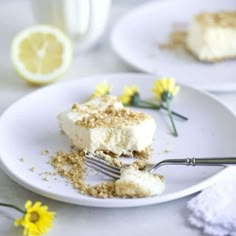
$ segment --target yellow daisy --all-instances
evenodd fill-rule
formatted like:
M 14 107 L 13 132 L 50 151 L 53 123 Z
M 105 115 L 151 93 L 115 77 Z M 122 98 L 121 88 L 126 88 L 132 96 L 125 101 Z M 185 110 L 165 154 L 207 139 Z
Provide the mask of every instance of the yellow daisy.
M 48 211 L 48 207 L 46 205 L 42 205 L 42 203 L 38 201 L 33 204 L 32 203 L 32 202 L 28 200 L 25 204 L 25 213 L 22 218 L 16 220 L 15 222 L 15 226 L 22 226 L 24 229 L 24 235 L 29 236 L 39 236 L 43 234 L 48 232 L 49 229 L 53 226 L 52 222 L 53 222 L 55 216 L 55 212 L 50 212 Z
M 125 105 L 130 105 L 132 103 L 134 96 L 138 94 L 139 92 L 139 88 L 137 86 L 133 85 L 131 86 L 125 86 L 124 89 L 123 93 L 119 98 L 121 102 Z
M 90 99 L 95 98 L 109 94 L 111 89 L 111 86 L 108 85 L 107 82 L 102 82 L 104 83 L 97 84 L 96 88 L 94 92 L 91 96 Z
M 152 89 L 152 91 L 155 95 L 158 100 L 166 104 L 166 106 L 173 130 L 173 134 L 174 136 L 178 136 L 178 134 L 175 125 L 172 115 L 172 111 L 170 109 L 170 102 L 173 97 L 174 96 L 179 92 L 180 88 L 181 87 L 175 84 L 175 80 L 172 78 L 165 78 L 165 77 L 158 80 L 154 81 L 154 86 Z M 163 104 L 162 107 L 164 107 Z
M 166 100 L 166 97 L 172 98 L 174 96 L 179 92 L 180 88 L 180 86 L 176 85 L 175 80 L 172 78 L 164 78 L 154 81 L 154 86 L 152 90 L 152 91 L 155 95 L 157 99 L 161 101 Z

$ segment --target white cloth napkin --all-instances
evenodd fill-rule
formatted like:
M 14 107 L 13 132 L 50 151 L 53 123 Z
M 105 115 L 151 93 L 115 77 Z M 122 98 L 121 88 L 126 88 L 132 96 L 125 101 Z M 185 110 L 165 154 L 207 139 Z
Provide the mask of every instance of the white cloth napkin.
M 187 206 L 190 211 L 189 221 L 192 225 L 203 229 L 203 231 L 206 235 L 223 236 L 236 236 L 236 167 L 228 167 L 219 177 L 216 183 L 212 186 L 207 188 L 200 193 L 189 201 Z

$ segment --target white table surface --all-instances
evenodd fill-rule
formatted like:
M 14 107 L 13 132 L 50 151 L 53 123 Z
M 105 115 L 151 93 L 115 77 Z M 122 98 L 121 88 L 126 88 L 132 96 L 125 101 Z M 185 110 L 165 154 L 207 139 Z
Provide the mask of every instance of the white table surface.
M 187 197 L 167 203 L 143 207 L 120 209 L 107 209 L 87 207 L 72 205 L 48 199 L 25 189 L 11 180 L 4 172 L 0 170 L 0 202 L 12 202 L 21 207 L 27 199 L 31 199 L 32 201 L 39 200 L 48 205 L 50 209 L 57 212 L 54 228 L 49 231 L 48 235 L 64 236 L 77 235 L 83 236 L 92 235 L 114 236 L 127 235 L 131 236 L 152 235 L 170 235 L 193 236 L 202 235 L 202 232 L 191 227 L 188 223 L 187 218 L 189 213 L 186 207 L 186 202 L 194 196 Z M 28 85 L 17 76 L 11 65 L 9 53 L 11 39 L 19 30 L 32 24 L 33 22 L 29 1 L 25 0 L 17 0 L 3 1 L 0 1 L 0 107 L 0 114 L 12 103 L 24 95 L 29 93 L 37 89 Z M 142 1 L 126 1 L 114 0 L 108 29 L 98 46 L 92 50 L 75 57 L 69 72 L 64 77 L 61 81 L 73 79 L 78 79 L 84 76 L 98 74 L 122 72 L 132 72 L 136 71 L 124 64 L 111 50 L 108 39 L 110 31 L 118 17 Z M 21 216 L 16 211 L 5 208 L 0 208 L 0 236 L 14 236 L 21 235 L 22 229 L 13 226 L 13 222 L 15 218 Z M 229 108 L 236 112 L 236 92 L 234 93 L 216 94 Z

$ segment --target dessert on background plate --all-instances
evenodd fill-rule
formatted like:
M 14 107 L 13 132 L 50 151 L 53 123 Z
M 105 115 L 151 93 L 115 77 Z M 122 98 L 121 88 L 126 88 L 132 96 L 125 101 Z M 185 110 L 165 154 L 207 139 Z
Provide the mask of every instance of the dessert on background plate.
M 215 62 L 220 61 L 227 59 L 236 58 L 236 11 L 224 11 L 220 12 L 210 13 L 207 12 L 196 15 L 188 31 L 186 39 L 186 46 L 189 51 L 196 57 L 201 61 L 211 62 Z
M 215 62 L 236 58 L 236 11 L 223 11 L 219 12 L 204 12 L 196 15 L 188 28 L 189 29 L 175 29 L 170 33 L 168 41 L 160 45 L 160 49 L 166 49 L 171 50 L 182 49 L 184 52 L 192 55 L 200 61 L 213 63 Z
M 150 154 L 150 146 L 153 140 L 153 136 L 156 128 L 155 120 L 150 116 L 142 112 L 137 112 L 123 106 L 117 97 L 106 95 L 88 101 L 82 104 L 74 104 L 71 109 L 68 110 L 59 114 L 58 117 L 59 126 L 64 133 L 69 137 L 73 145 L 82 150 L 86 150 L 92 153 L 99 151 L 117 156 L 125 155 L 126 156 L 133 156 L 143 158 L 148 158 Z

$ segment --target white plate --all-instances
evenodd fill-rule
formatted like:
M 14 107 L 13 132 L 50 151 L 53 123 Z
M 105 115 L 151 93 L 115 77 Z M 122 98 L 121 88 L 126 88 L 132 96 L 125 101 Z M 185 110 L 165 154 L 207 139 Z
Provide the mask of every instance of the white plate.
M 189 23 L 195 14 L 205 11 L 236 10 L 235 0 L 214 1 L 216 0 L 179 0 L 171 1 L 165 0 L 163 1 L 155 1 L 137 8 L 133 10 L 118 21 L 111 35 L 111 44 L 116 53 L 128 63 L 138 69 L 145 72 L 156 74 L 176 77 L 179 82 L 203 89 L 214 91 L 229 91 L 236 90 L 236 61 L 234 60 L 213 64 L 205 64 L 198 61 L 189 55 L 182 55 L 173 51 L 163 50 L 159 49 L 159 44 L 167 41 L 169 33 L 174 30 L 172 25 L 182 23 Z
M 135 84 L 141 88 L 141 95 L 144 99 L 153 97 L 150 91 L 153 83 L 154 76 L 138 74 L 115 74 L 117 75 L 95 76 L 65 83 L 61 83 L 43 88 L 21 99 L 4 112 L 0 120 L 0 150 L 2 169 L 15 181 L 28 189 L 53 199 L 83 205 L 103 207 L 126 207 L 146 205 L 168 201 L 182 197 L 200 190 L 215 182 L 217 176 L 222 172 L 220 167 L 187 167 L 175 166 L 163 167 L 158 171 L 166 177 L 166 191 L 161 195 L 148 198 L 136 199 L 99 199 L 81 195 L 60 177 L 51 176 L 48 181 L 44 181 L 42 173 L 46 171 L 52 172 L 53 168 L 46 162 L 51 158 L 40 154 L 43 150 L 48 149 L 52 155 L 57 150 L 68 150 L 70 145 L 67 137 L 60 134 L 56 119 L 57 114 L 70 107 L 75 102 L 83 102 L 94 90 L 97 83 L 107 80 L 113 87 L 112 94 L 117 95 L 121 94 L 124 85 Z M 180 113 L 186 115 L 189 119 L 188 123 L 177 119 L 175 121 L 180 137 L 173 137 L 170 133 L 171 128 L 168 117 L 165 112 L 145 110 L 155 118 L 157 126 L 153 147 L 152 160 L 157 161 L 165 158 L 190 157 L 230 156 L 236 153 L 236 120 L 234 115 L 214 97 L 183 85 L 181 91 L 173 101 L 172 108 Z M 29 170 L 34 166 L 34 172 Z M 23 156 L 24 162 L 19 161 Z M 99 177 L 95 176 L 95 180 Z

